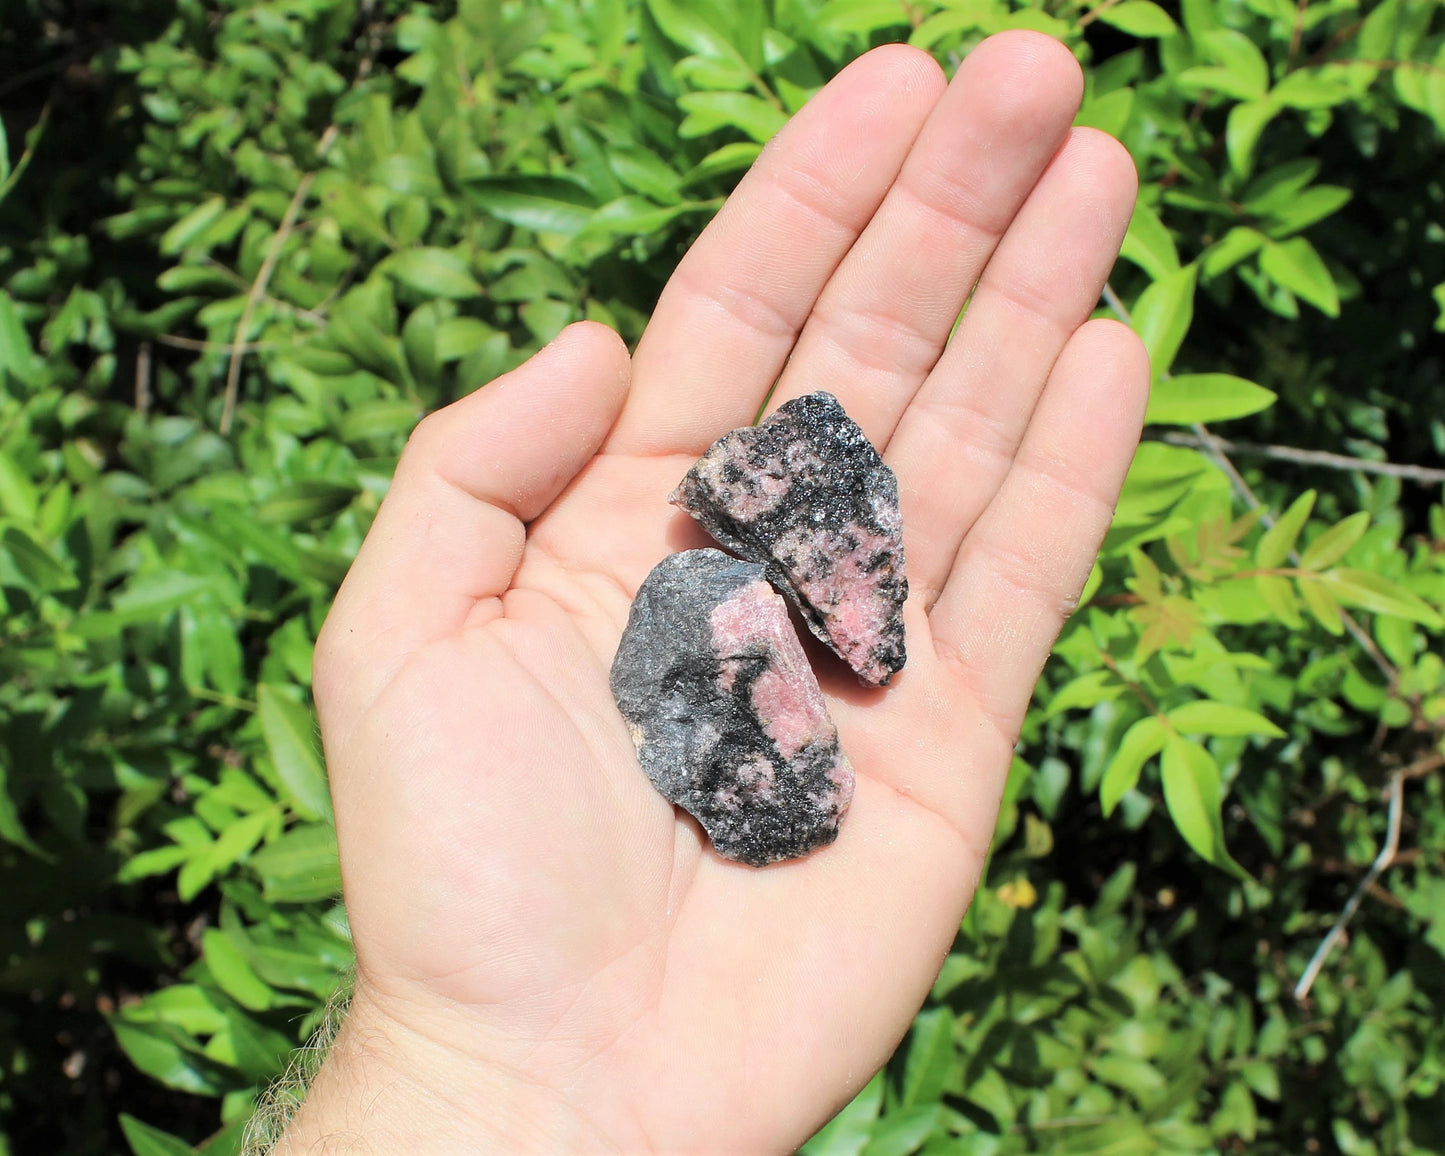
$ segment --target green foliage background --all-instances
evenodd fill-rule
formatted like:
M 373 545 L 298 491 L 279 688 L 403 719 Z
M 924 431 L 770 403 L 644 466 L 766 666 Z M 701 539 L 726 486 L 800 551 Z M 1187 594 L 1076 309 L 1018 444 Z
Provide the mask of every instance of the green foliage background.
M 1222 463 L 1205 422 L 1246 441 L 1425 464 L 1445 450 L 1439 338 L 1445 283 L 1440 136 L 1445 129 L 1445 14 L 1432 0 L 1100 0 L 699 0 L 472 0 L 430 4 L 405 0 L 8 0 L 0 20 L 0 1152 L 234 1153 L 256 1094 L 311 1032 L 351 957 L 308 690 L 315 633 L 416 418 L 517 364 L 572 319 L 599 318 L 633 342 L 676 259 L 772 133 L 839 67 L 874 43 L 910 39 L 952 68 L 984 34 L 1013 26 L 1044 30 L 1073 47 L 1089 75 L 1081 121 L 1119 135 L 1141 169 L 1141 199 L 1103 311 L 1127 314 L 1150 346 L 1157 379 L 1148 430 L 1097 571 L 1040 684 L 1013 770 L 988 874 L 928 1004 L 892 1064 L 806 1148 L 812 1156 L 1007 1153 L 1445 1153 L 1445 625 L 1445 517 L 1438 485 L 1239 452 Z M 1373 888 L 1303 1004 L 1290 989 L 1387 836 L 1389 790 L 1402 801 L 1398 857 Z

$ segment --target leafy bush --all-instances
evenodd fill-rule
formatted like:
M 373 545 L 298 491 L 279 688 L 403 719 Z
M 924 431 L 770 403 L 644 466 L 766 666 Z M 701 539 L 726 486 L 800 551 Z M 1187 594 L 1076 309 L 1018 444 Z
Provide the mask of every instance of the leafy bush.
M 1433 333 L 1445 304 L 1437 153 L 1445 119 L 1445 22 L 1429 0 L 1044 3 L 868 0 L 459 0 L 245 0 L 90 6 L 24 0 L 0 33 L 0 612 L 0 1142 L 17 1151 L 174 1153 L 235 1151 L 256 1094 L 314 1028 L 351 958 L 308 691 L 314 635 L 416 418 L 517 364 L 574 318 L 599 318 L 634 342 L 675 260 L 775 129 L 848 60 L 875 43 L 908 39 L 952 65 L 988 32 L 1036 27 L 1073 46 L 1089 77 L 1081 121 L 1119 135 L 1141 168 L 1141 199 L 1103 310 L 1130 316 L 1155 358 L 1150 425 L 1097 570 L 1040 686 L 1009 785 L 989 873 L 928 1004 L 895 1060 L 807 1149 L 812 1154 L 1075 1152 L 1445 1152 L 1445 663 L 1445 510 L 1379 464 L 1445 451 Z M 1388 842 L 1392 808 L 1400 847 L 1301 1004 L 1291 991 L 1355 885 Z M 1204 423 L 1227 421 L 1255 445 L 1225 456 Z M 1258 445 L 1275 441 L 1357 460 L 1301 463 Z

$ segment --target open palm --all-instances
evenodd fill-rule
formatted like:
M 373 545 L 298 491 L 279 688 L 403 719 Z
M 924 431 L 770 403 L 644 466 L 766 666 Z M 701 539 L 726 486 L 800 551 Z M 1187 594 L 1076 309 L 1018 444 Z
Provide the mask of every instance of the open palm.
M 396 1130 L 410 1151 L 774 1151 L 797 1145 L 887 1059 L 931 984 L 978 879 L 1019 723 L 1041 663 L 1088 572 L 1137 437 L 1148 376 L 1141 346 L 1122 326 L 1088 320 L 1131 211 L 1135 186 L 1128 154 L 1103 134 L 1070 129 L 1082 82 L 1069 52 L 1041 35 L 1010 32 L 975 49 L 950 87 L 928 56 L 902 47 L 879 49 L 852 65 L 785 128 L 678 268 L 633 359 L 604 327 L 576 325 L 522 368 L 422 423 L 321 638 L 316 678 L 359 970 L 353 1021 L 293 1135 Z M 910 664 L 887 691 L 868 691 L 821 649 L 814 661 L 859 783 L 837 842 L 807 858 L 757 870 L 718 858 L 693 821 L 659 797 L 641 770 L 606 679 L 634 591 L 662 556 L 706 541 L 666 496 L 711 440 L 753 418 L 776 381 L 770 405 L 822 387 L 835 393 L 899 474 L 911 594 L 906 613 Z M 405 1124 L 386 1122 L 392 1081 L 418 1092 Z

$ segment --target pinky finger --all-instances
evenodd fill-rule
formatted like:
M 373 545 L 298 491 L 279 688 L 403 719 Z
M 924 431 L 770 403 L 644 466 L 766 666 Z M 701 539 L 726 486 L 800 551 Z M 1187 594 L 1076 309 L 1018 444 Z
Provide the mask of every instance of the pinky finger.
M 1000 489 L 965 538 L 931 618 L 934 638 L 941 658 L 959 667 L 968 690 L 1004 733 L 1015 735 L 1036 679 L 1063 622 L 1072 611 L 1099 549 L 1139 438 L 1148 392 L 1148 357 L 1135 333 L 1114 321 L 1089 321 L 1074 334 L 1057 360 L 1017 454 Z

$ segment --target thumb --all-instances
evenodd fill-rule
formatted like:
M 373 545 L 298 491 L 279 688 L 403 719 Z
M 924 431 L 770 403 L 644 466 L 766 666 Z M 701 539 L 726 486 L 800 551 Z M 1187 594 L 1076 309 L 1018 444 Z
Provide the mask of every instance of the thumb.
M 410 653 L 461 628 L 480 602 L 501 597 L 522 559 L 526 522 L 540 515 L 598 450 L 620 411 L 629 384 L 628 352 L 618 335 L 600 324 L 585 322 L 570 326 L 524 364 L 472 394 L 421 420 L 406 446 L 390 488 L 321 632 L 314 660 L 317 703 L 340 725 L 366 708 Z

